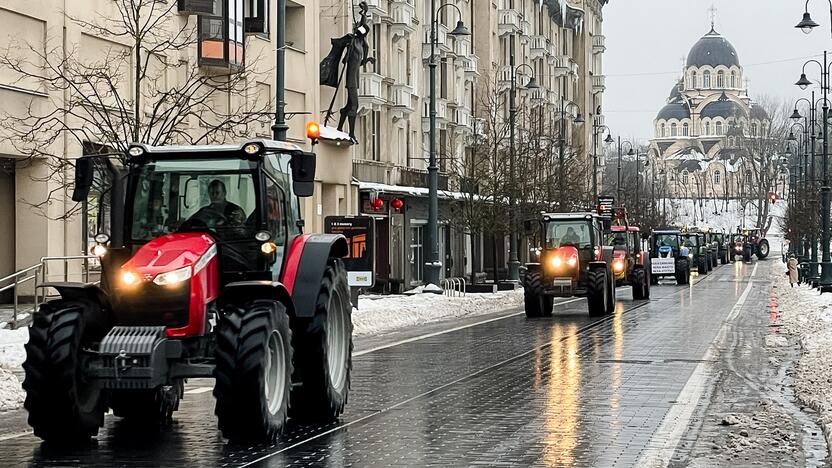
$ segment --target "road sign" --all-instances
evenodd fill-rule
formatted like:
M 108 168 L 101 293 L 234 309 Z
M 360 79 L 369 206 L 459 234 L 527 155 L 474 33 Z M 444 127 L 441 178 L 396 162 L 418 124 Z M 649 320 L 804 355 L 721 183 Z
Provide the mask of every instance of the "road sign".
M 615 197 L 609 196 L 598 197 L 598 213 L 601 215 L 611 215 L 615 204 Z
M 373 287 L 375 277 L 374 270 L 374 218 L 365 216 L 327 216 L 325 220 L 325 233 L 340 234 L 346 237 L 348 245 L 348 255 L 343 260 L 348 273 L 348 282 L 351 287 Z

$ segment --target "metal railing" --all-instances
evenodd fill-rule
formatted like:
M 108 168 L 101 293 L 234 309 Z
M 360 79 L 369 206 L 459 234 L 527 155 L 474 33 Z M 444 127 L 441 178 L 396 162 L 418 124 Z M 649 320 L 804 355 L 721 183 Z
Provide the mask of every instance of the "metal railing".
M 463 278 L 447 278 L 440 281 L 440 286 L 443 291 L 443 294 L 450 297 L 465 297 L 466 293 L 466 280 Z
M 96 276 L 100 274 L 98 258 L 93 256 L 68 256 L 56 257 L 42 257 L 39 263 L 11 274 L 0 279 L 0 294 L 11 290 L 12 300 L 11 309 L 12 313 L 10 324 L 14 328 L 27 323 L 31 316 L 43 302 L 52 297 L 47 289 L 38 287 L 47 282 L 64 282 L 69 281 L 71 276 L 76 275 L 86 283 L 99 282 Z M 80 271 L 71 272 L 69 266 L 70 261 L 81 261 Z M 28 283 L 32 283 L 31 294 L 23 295 L 22 293 Z M 63 268 L 58 272 L 53 268 L 50 272 L 50 266 L 60 262 Z

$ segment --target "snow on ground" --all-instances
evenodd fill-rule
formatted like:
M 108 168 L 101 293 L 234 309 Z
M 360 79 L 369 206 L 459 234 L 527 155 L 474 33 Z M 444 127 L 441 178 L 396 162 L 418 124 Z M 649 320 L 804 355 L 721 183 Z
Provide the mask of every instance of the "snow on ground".
M 521 306 L 523 298 L 522 289 L 518 290 L 501 292 L 493 294 L 469 294 L 463 297 L 451 297 L 434 294 L 422 294 L 399 296 L 360 296 L 358 309 L 353 311 L 354 336 L 376 335 L 435 321 L 489 313 Z
M 24 345 L 28 339 L 28 330 L 25 326 L 16 330 L 0 329 L 0 411 L 4 411 L 18 408 L 22 405 L 24 397 L 24 393 L 21 387 L 21 383 L 13 372 L 13 370 L 19 370 L 25 358 Z
M 712 199 L 661 199 L 657 201 L 657 211 L 667 210 L 668 219 L 675 224 L 690 226 L 709 227 L 719 231 L 728 232 L 736 232 L 737 226 L 756 227 L 756 203 L 745 203 L 745 210 L 739 200 L 730 200 Z M 782 235 L 781 221 L 784 217 L 787 204 L 787 200 L 778 200 L 770 209 L 769 214 L 773 219 L 768 234 L 769 238 Z
M 817 291 L 805 286 L 790 288 L 784 267 L 774 269 L 774 285 L 778 310 L 778 322 L 784 332 L 796 338 L 801 346 L 801 356 L 797 366 L 795 378 L 795 390 L 800 401 L 819 413 L 827 441 L 832 447 L 832 359 L 829 359 L 829 353 L 832 348 L 832 295 L 828 294 L 820 295 Z

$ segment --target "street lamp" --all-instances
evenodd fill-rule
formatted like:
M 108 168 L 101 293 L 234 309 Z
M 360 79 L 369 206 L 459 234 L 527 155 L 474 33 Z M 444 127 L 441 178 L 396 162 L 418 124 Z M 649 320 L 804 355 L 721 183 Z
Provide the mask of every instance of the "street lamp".
M 520 69 L 527 67 L 531 72 L 530 80 L 524 88 L 531 90 L 539 88 L 534 77 L 535 70 L 530 64 L 524 63 L 514 67 L 514 57 L 512 53 L 511 60 L 512 67 L 511 72 L 511 78 L 509 110 L 510 144 L 510 165 L 509 216 L 509 281 L 519 281 L 519 268 L 520 264 L 518 254 L 517 216 L 515 204 L 514 189 L 515 191 L 515 166 L 516 154 L 515 141 L 516 109 L 517 75 Z
M 609 127 L 600 123 L 601 119 L 600 105 L 597 110 L 596 115 L 593 119 L 593 129 L 592 133 L 593 139 L 593 176 L 592 183 L 594 200 L 593 202 L 597 207 L 599 194 L 597 180 L 598 178 L 598 158 L 597 149 L 598 132 L 605 130 L 607 133 L 607 137 L 602 141 L 607 145 L 614 143 Z
M 810 100 L 806 98 L 799 98 L 795 103 L 795 107 L 791 119 L 798 122 L 802 117 L 805 142 L 803 146 L 802 173 L 803 171 L 802 190 L 800 178 L 797 174 L 801 171 L 801 161 L 799 155 L 796 159 L 794 168 L 796 174 L 794 178 L 796 203 L 805 208 L 808 202 L 807 233 L 801 234 L 808 238 L 808 252 L 805 251 L 806 244 L 797 233 L 797 226 L 795 226 L 795 240 L 799 243 L 800 251 L 795 252 L 802 257 L 809 256 L 809 281 L 819 281 L 818 264 L 818 252 L 816 222 L 816 218 L 818 214 L 815 183 L 816 179 L 815 159 L 817 139 L 823 136 L 815 131 L 821 127 L 816 120 L 817 110 L 820 100 L 815 101 L 815 92 L 813 91 Z M 798 110 L 798 105 L 804 101 L 808 106 L 808 115 L 802 116 Z M 811 154 L 811 168 L 809 158 Z
M 830 195 L 828 162 L 828 131 L 829 105 L 828 96 L 830 84 L 830 72 L 828 64 L 828 56 L 825 50 L 822 64 L 816 60 L 810 60 L 804 63 L 801 78 L 796 84 L 802 88 L 806 81 L 805 69 L 808 64 L 813 63 L 819 66 L 821 70 L 821 88 L 823 93 L 822 106 L 823 147 L 822 160 L 821 209 L 821 247 L 822 251 L 821 274 L 819 285 L 822 292 L 832 291 L 832 259 L 830 255 Z
M 618 155 L 617 178 L 617 202 L 619 206 L 623 206 L 622 168 L 622 143 L 620 135 L 618 138 Z M 629 146 L 629 150 L 627 153 L 628 156 L 634 156 L 633 145 L 630 141 L 626 141 L 623 143 Z
M 635 195 L 636 199 L 634 209 L 638 214 L 636 218 L 640 224 L 642 220 L 641 217 L 642 210 L 640 204 L 640 158 L 641 154 L 636 151 L 635 155 L 636 161 L 636 186 Z M 648 154 L 645 153 L 645 168 L 649 167 L 650 163 L 648 158 Z
M 560 116 L 559 149 L 559 196 L 558 209 L 561 211 L 569 211 L 564 208 L 565 202 L 565 188 L 566 178 L 564 172 L 565 148 L 566 121 L 567 109 L 571 106 L 577 107 L 577 104 L 571 102 L 567 103 L 565 96 L 565 87 L 562 87 L 561 97 Z M 585 122 L 579 110 L 576 116 L 573 120 L 573 123 L 579 125 Z
M 441 263 L 439 257 L 438 244 L 438 170 L 436 152 L 436 56 L 435 50 L 438 40 L 437 34 L 438 22 L 437 16 L 442 9 L 449 6 L 457 10 L 460 19 L 455 29 L 448 34 L 455 36 L 463 36 L 470 35 L 462 20 L 462 12 L 456 5 L 449 3 L 443 4 L 437 9 L 435 0 L 431 0 L 431 21 L 429 71 L 429 87 L 430 91 L 429 102 L 429 162 L 428 167 L 429 195 L 428 218 L 427 231 L 425 237 L 425 242 L 428 247 L 426 251 L 424 279 L 426 284 L 438 286 L 439 282 Z
M 809 0 L 807 0 L 805 6 L 805 11 L 800 22 L 794 27 L 800 29 L 807 35 L 811 33 L 813 29 L 820 25 L 812 19 L 808 9 Z M 830 2 L 830 7 L 832 7 L 832 2 Z

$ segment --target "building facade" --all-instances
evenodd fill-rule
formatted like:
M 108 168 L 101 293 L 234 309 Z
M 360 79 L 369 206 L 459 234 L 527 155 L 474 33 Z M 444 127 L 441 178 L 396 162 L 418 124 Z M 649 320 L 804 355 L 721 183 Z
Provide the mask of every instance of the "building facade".
M 655 137 L 650 141 L 650 155 L 658 161 L 656 167 L 663 171 L 664 196 L 671 198 L 744 198 L 756 196 L 756 173 L 743 147 L 743 142 L 767 135 L 771 122 L 765 110 L 750 98 L 745 82 L 744 70 L 734 46 L 713 28 L 693 46 L 688 55 L 682 76 L 672 87 L 666 104 L 659 112 L 654 122 Z

